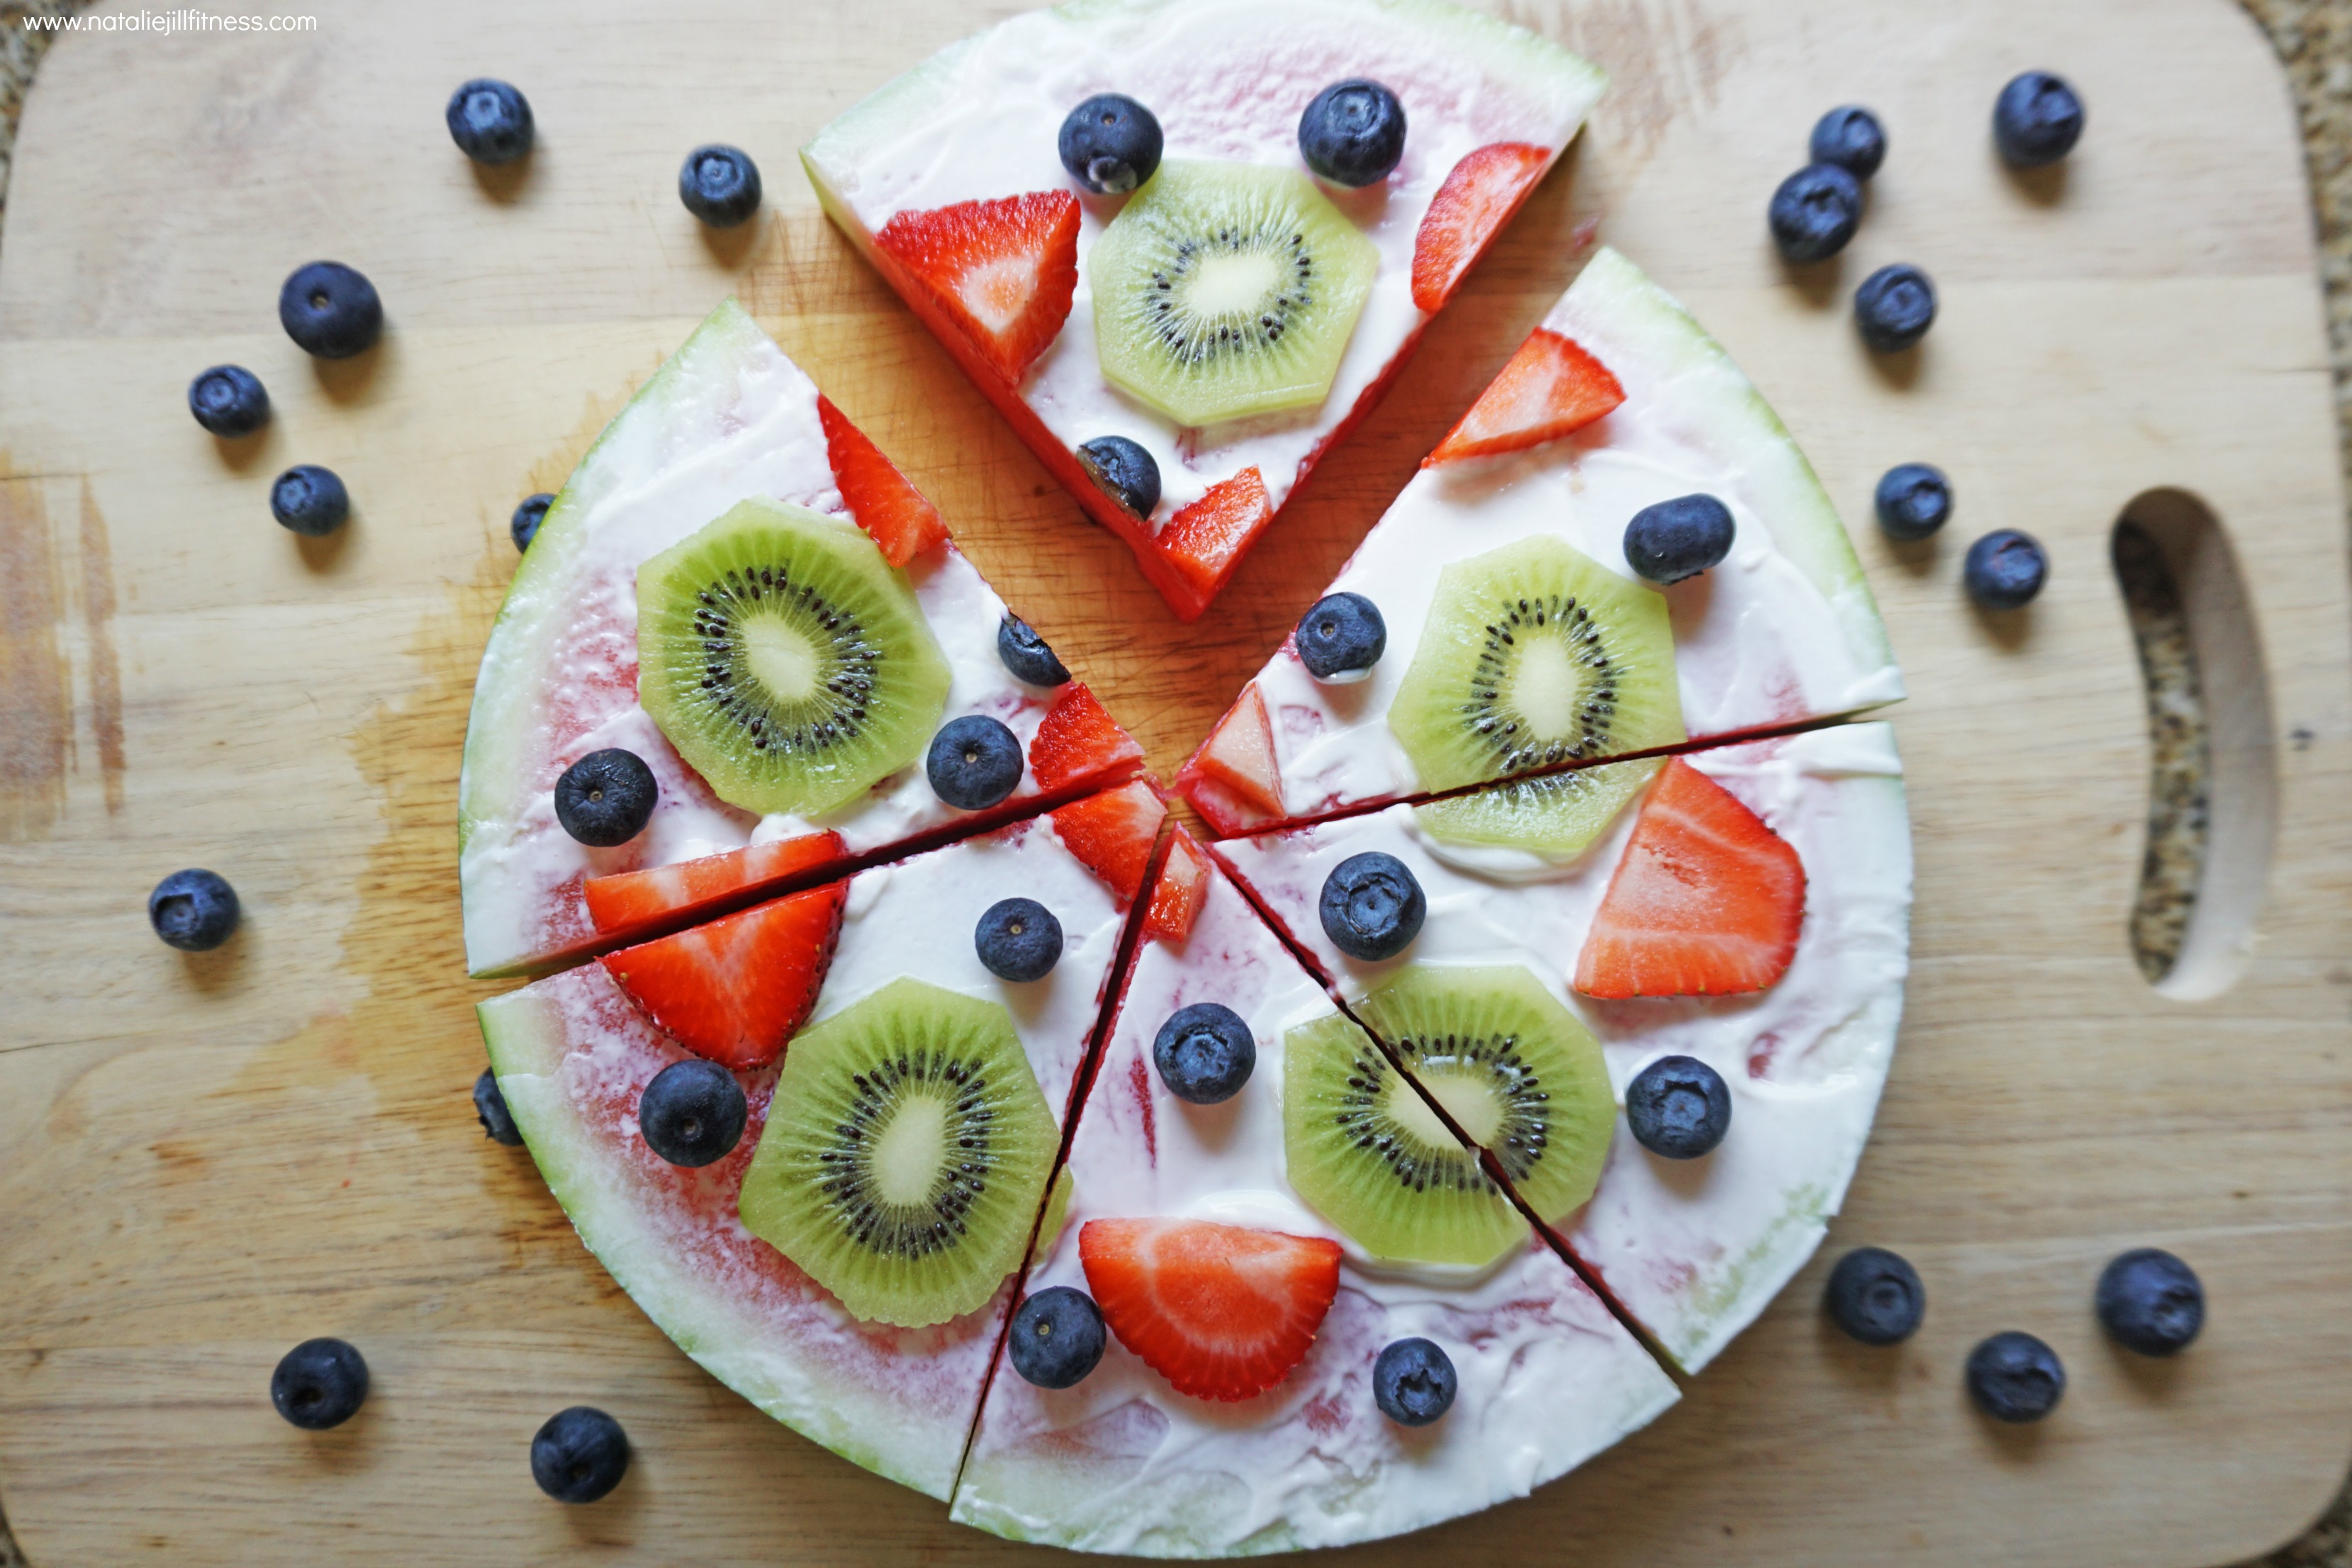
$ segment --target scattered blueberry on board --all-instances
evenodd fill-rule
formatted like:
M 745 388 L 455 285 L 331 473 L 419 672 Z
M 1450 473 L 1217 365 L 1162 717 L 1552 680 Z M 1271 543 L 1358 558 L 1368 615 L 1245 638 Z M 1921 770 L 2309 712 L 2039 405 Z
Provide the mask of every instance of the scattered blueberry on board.
M 281 325 L 295 343 L 315 358 L 336 360 L 355 356 L 377 342 L 384 321 L 381 300 L 370 280 L 351 267 L 331 261 L 315 261 L 295 269 L 281 288 L 278 308 Z
M 2003 529 L 1984 535 L 1970 546 L 1964 563 L 1964 580 L 1968 593 L 1979 605 L 1990 610 L 2005 611 L 2020 609 L 2037 596 L 2047 576 L 2047 559 L 2038 542 L 2020 531 Z
M 1393 1342 L 1384 1347 L 1375 1360 L 1372 1381 L 1375 1401 L 1381 1413 L 1400 1425 L 1415 1427 L 1430 1425 L 1444 1416 L 1454 1403 L 1458 1388 L 1455 1368 L 1444 1350 L 1429 1339 L 1415 1337 Z
M 2055 74 L 2036 70 L 2024 72 L 2006 83 L 1997 99 L 1993 117 L 1994 138 L 2000 155 L 2010 165 L 2022 169 L 2046 166 L 2063 159 L 2075 145 L 2084 126 L 2084 108 L 2072 86 Z
M 659 787 L 650 768 L 634 753 L 615 747 L 590 752 L 569 766 L 559 779 L 553 793 L 553 807 L 561 826 L 577 841 L 593 847 L 610 847 L 627 842 L 646 826 L 658 798 Z
M 1386 649 L 1386 623 L 1373 601 L 1360 594 L 1341 591 L 1316 602 L 1300 619 L 1294 631 L 1294 646 L 1307 671 L 1318 681 L 1340 684 L 1366 679 Z
M 359 1410 L 370 1388 L 369 1371 L 360 1351 L 344 1341 L 322 1337 L 305 1341 L 286 1353 L 272 1372 L 270 1397 L 279 1415 L 291 1424 L 307 1430 L 325 1430 L 342 1424 Z
M 997 650 L 1001 660 L 1016 678 L 1033 686 L 1052 687 L 1066 683 L 1072 677 L 1045 640 L 1028 624 L 1007 613 L 1001 622 L 997 638 Z
M 1137 189 L 1152 176 L 1160 162 L 1164 142 L 1160 123 L 1146 106 L 1124 95 L 1108 93 L 1090 97 L 1070 111 L 1058 132 L 1057 149 L 1062 164 L 1087 191 L 1106 195 L 1124 194 Z
M 212 434 L 227 439 L 251 435 L 268 421 L 271 410 L 267 390 L 256 374 L 240 366 L 223 363 L 202 372 L 189 385 L 187 396 L 190 411 L 200 426 Z
M 1925 1288 L 1915 1268 L 1901 1256 L 1883 1248 L 1864 1246 L 1846 1253 L 1832 1269 L 1825 1290 L 1824 1306 L 1833 1322 L 1845 1333 L 1866 1345 L 1885 1346 L 1902 1342 L 1915 1332 L 1925 1316 Z
M 740 150 L 725 144 L 708 144 L 690 152 L 681 167 L 678 184 L 681 201 L 697 218 L 713 228 L 735 227 L 749 219 L 761 204 L 762 192 L 760 174 L 751 158 Z
M 695 1169 L 715 1163 L 735 1150 L 748 1122 L 748 1099 L 734 1074 L 716 1062 L 698 1058 L 688 1058 L 673 1063 L 656 1075 L 641 1094 L 638 1110 L 639 1128 L 647 1146 L 668 1164 Z
M 1084 1380 L 1097 1366 L 1107 1344 L 1105 1323 L 1098 1308 L 1088 1294 L 1070 1287 L 1052 1287 L 1029 1294 L 1013 1315 L 1007 1349 L 1015 1371 L 1031 1384 L 1052 1390 L 1066 1389 Z
M 1328 877 L 1318 898 L 1318 916 L 1327 936 L 1344 952 L 1361 961 L 1377 962 L 1401 953 L 1419 933 L 1427 913 L 1426 896 L 1408 867 L 1393 856 L 1375 851 L 1355 855 L 1342 861 Z
M 348 519 L 350 507 L 349 492 L 338 475 L 320 466 L 304 464 L 289 468 L 276 478 L 270 494 L 270 510 L 275 520 L 289 531 L 309 537 L 323 537 L 341 527 Z
M 513 1120 L 492 1069 L 485 1068 L 473 1086 L 473 1100 L 478 1119 L 487 1137 L 497 1143 L 511 1147 L 523 1145 L 524 1139 Z
M 586 1406 L 572 1406 L 558 1413 L 541 1426 L 530 1444 L 530 1466 L 534 1480 L 546 1494 L 562 1502 L 583 1504 L 598 1500 L 616 1488 L 629 1467 L 629 1443 L 620 1424 L 605 1412 Z
M 2045 1418 L 2060 1402 L 2067 1382 L 2063 1366 L 2052 1347 L 2032 1334 L 2011 1331 L 1995 1334 L 1978 1344 L 1968 1359 L 1965 1376 L 1968 1389 L 1978 1408 L 1993 1419 L 2010 1424 L 2029 1424 Z
M 1017 984 L 1041 980 L 1055 968 L 1064 949 L 1064 934 L 1056 917 L 1042 904 L 1025 898 L 1011 898 L 993 904 L 982 914 L 973 932 L 977 954 L 983 966 L 1000 978 Z
M 1875 271 L 1857 289 L 1854 300 L 1854 316 L 1864 340 L 1874 351 L 1888 354 L 1909 348 L 1924 337 L 1935 319 L 1937 300 L 1932 282 L 1922 269 L 1908 264 L 1894 264 Z
M 519 552 L 527 551 L 535 537 L 554 498 L 551 493 L 540 492 L 528 497 L 516 507 L 510 518 L 510 535 Z
M 1190 1103 L 1206 1105 L 1221 1103 L 1239 1092 L 1253 1073 L 1256 1058 L 1255 1040 L 1246 1022 L 1232 1010 L 1217 1003 L 1196 1003 L 1180 1009 L 1165 1021 L 1153 1039 L 1153 1064 L 1171 1093 Z
M 936 795 L 948 805 L 965 810 L 985 809 L 1004 800 L 1019 784 L 1025 763 L 1021 743 L 1005 724 L 986 715 L 967 715 L 950 721 L 936 733 L 927 757 L 927 773 Z
M 187 952 L 206 952 L 221 946 L 236 930 L 240 917 L 240 903 L 228 881 L 210 870 L 193 868 L 173 872 L 156 885 L 147 900 L 152 928 L 167 945 Z
M 1714 1068 L 1695 1058 L 1676 1055 L 1661 1058 L 1646 1066 L 1627 1086 L 1625 1100 L 1630 1130 L 1641 1146 L 1664 1158 L 1686 1161 L 1710 1153 L 1724 1139 L 1730 1126 L 1732 1107 L 1727 1083 Z
M 1879 480 L 1874 492 L 1874 511 L 1880 526 L 1889 537 L 1905 542 L 1921 541 L 1938 531 L 1949 520 L 1953 503 L 1949 482 L 1940 470 L 1927 464 L 1907 463 L 1890 468 Z
M 1638 574 L 1651 582 L 1664 584 L 1681 581 L 1719 564 L 1728 553 L 1737 530 L 1732 515 L 1723 501 L 1707 494 L 1693 494 L 1655 503 L 1638 511 L 1627 525 L 1623 543 L 1628 563 Z
M 2125 1347 L 2146 1356 L 2168 1356 L 2187 1347 L 2200 1332 L 2206 1312 L 2201 1282 L 2189 1265 L 2176 1256 L 2158 1248 L 2136 1248 L 2116 1256 L 2102 1272 L 2095 1296 L 2096 1314 L 2108 1334 Z
M 1804 265 L 1824 260 L 1841 251 L 1857 232 L 1862 214 L 1862 191 L 1853 174 L 1833 163 L 1816 162 L 1790 175 L 1775 190 L 1768 206 L 1768 226 L 1780 253 L 1790 264 Z
M 1129 437 L 1107 435 L 1088 441 L 1078 447 L 1075 455 L 1094 482 L 1136 518 L 1148 520 L 1161 497 L 1161 477 L 1156 461 L 1146 448 Z
M 487 165 L 499 165 L 519 159 L 530 151 L 534 138 L 534 121 L 527 99 L 510 84 L 493 79 L 477 79 L 464 83 L 450 97 L 445 117 L 448 131 L 459 150 L 474 162 Z
M 1301 154 L 1314 174 L 1333 184 L 1349 187 L 1364 187 L 1386 178 L 1402 158 L 1407 130 L 1405 110 L 1394 92 L 1376 81 L 1352 78 L 1327 87 L 1309 102 L 1302 115 L 1297 132 Z
M 1809 143 L 1809 155 L 1814 163 L 1838 165 L 1858 181 L 1869 180 L 1882 165 L 1886 151 L 1885 132 L 1877 118 L 1868 109 L 1850 104 L 1831 110 L 1813 126 Z

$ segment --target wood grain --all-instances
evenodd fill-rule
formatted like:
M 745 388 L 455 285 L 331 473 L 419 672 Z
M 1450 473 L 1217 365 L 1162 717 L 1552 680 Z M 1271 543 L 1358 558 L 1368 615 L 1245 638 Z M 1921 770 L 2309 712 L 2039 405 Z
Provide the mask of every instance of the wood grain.
M 0 265 L 0 932 L 11 963 L 0 1023 L 0 1494 L 34 1563 L 1000 1561 L 1017 1552 L 763 1420 L 677 1355 L 583 1253 L 526 1161 L 479 1138 L 465 1094 L 481 1062 L 457 936 L 453 796 L 472 671 L 513 559 L 504 520 L 521 494 L 553 487 L 634 384 L 730 289 L 941 507 L 977 561 L 1171 770 L 1465 404 L 1573 275 L 1596 230 L 1685 299 L 1774 399 L 1853 524 L 1916 696 L 1894 715 L 1912 769 L 1919 890 L 1910 1016 L 1876 1133 L 1835 1238 L 1895 1246 L 1927 1276 L 1927 1326 L 1897 1352 L 1863 1352 L 1821 1327 L 1818 1262 L 1659 1425 L 1534 1499 L 1359 1557 L 1558 1553 L 1597 1563 L 2216 1563 L 2283 1539 L 2326 1501 L 2352 1438 L 2352 617 L 2308 210 L 2284 89 L 2255 33 L 2222 0 L 1527 0 L 1507 9 L 1609 65 L 1617 82 L 1584 138 L 1438 322 L 1389 403 L 1315 478 L 1207 619 L 1181 627 L 817 215 L 791 153 L 814 128 L 919 56 L 1011 6 L 895 0 L 846 8 L 699 0 L 660 17 L 616 0 L 545 10 L 424 3 L 331 8 L 307 36 L 72 37 L 54 50 L 26 118 Z M 2234 542 L 2275 716 L 2276 846 L 2250 962 L 2219 996 L 2178 1002 L 2142 984 L 2126 942 L 2147 783 L 2139 680 L 2106 542 L 2126 503 L 2162 485 L 2200 497 Z M 1893 149 L 1851 253 L 1792 279 L 1770 257 L 1760 210 L 1820 109 L 1858 99 L 1885 114 Z M 2177 1363 L 2136 1362 L 2100 1341 L 2087 1304 L 2102 1260 L 2142 1242 L 2189 1257 L 2212 1292 L 2207 1336 Z M 384 292 L 392 331 L 370 356 L 314 368 L 275 328 L 278 281 L 320 255 L 361 266 Z M 631 1479 L 603 1506 L 565 1510 L 530 1489 L 524 1448 L 539 1419 L 574 1401 L 612 1408 L 637 1440 Z M 2020 179 L 1992 159 L 1985 122 L 1999 82 L 2029 65 L 2065 70 L 2090 103 L 2090 134 L 2063 170 Z M 2018 1326 L 2051 1341 L 2074 1378 L 2059 1415 L 2032 1432 L 1994 1431 L 1966 1410 L 1958 1368 L 1978 1337 Z M 314 1332 L 360 1342 L 377 1376 L 362 1415 L 322 1438 L 279 1423 L 262 1392 L 276 1354 Z M 439 108 L 457 81 L 487 71 L 530 94 L 542 146 L 518 173 L 480 174 L 448 146 Z M 1945 302 L 1923 350 L 1873 361 L 1843 317 L 1853 283 L 1893 258 L 1927 266 Z M 228 874 L 249 914 L 226 949 L 184 959 L 146 932 L 145 889 L 190 863 Z M 744 145 L 766 171 L 770 205 L 746 231 L 706 235 L 674 199 L 677 162 L 708 139 Z M 2007 523 L 2045 541 L 2053 584 L 2021 617 L 1979 617 L 1957 584 L 1966 540 Z M 1897 550 L 1867 525 L 1875 475 L 1908 458 L 1945 467 L 1960 498 L 1951 539 Z M 338 540 L 298 543 L 267 519 L 268 479 L 292 461 L 326 462 L 351 483 L 356 521 Z M 222 359 L 262 374 L 279 416 L 248 442 L 216 444 L 185 416 L 186 380 Z

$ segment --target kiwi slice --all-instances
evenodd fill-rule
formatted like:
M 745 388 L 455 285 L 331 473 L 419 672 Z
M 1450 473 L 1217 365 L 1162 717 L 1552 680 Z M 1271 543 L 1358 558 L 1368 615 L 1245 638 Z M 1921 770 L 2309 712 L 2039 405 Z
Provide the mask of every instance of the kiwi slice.
M 1550 534 L 1538 534 L 1443 569 L 1412 660 L 1390 707 L 1389 724 L 1419 772 L 1422 788 L 1439 791 L 1580 760 L 1652 749 L 1685 740 L 1666 600 L 1654 589 L 1618 575 Z
M 940 720 L 950 684 L 950 671 L 908 581 L 854 523 L 763 499 L 745 500 L 682 542 L 644 563 L 637 575 L 639 700 L 669 741 L 723 800 L 751 812 L 816 816 L 856 798 L 879 780 L 921 757 Z
M 1162 167 L 1106 227 L 1087 259 L 1099 364 L 1109 382 L 1183 426 L 1192 426 L 1318 404 L 1326 398 L 1379 266 L 1377 249 L 1303 174 L 1292 170 L 1234 163 L 1171 162 Z
M 1522 966 L 1454 967 L 1423 964 L 1408 967 L 1357 1006 L 1356 1013 L 1465 1133 L 1494 1155 L 1506 1180 L 1547 1224 L 1560 1219 L 1588 1201 L 1597 1184 L 1615 1126 L 1615 1102 L 1601 1046 L 1590 1030 Z
M 1288 1030 L 1285 1035 L 1283 1095 L 1286 1173 L 1292 1187 L 1315 1208 L 1367 1250 L 1381 1258 L 1404 1261 L 1484 1265 L 1526 1239 L 1527 1225 L 1470 1151 L 1453 1134 L 1355 1022 L 1334 1014 Z
M 1519 847 L 1556 863 L 1574 860 L 1608 829 L 1625 805 L 1664 766 L 1664 760 L 1651 757 L 1502 783 L 1474 793 L 1415 805 L 1414 813 L 1420 830 L 1440 843 Z
M 1006 1008 L 904 977 L 791 1040 L 776 1085 L 769 1118 L 742 1184 L 739 1209 L 744 1225 L 806 1271 L 860 1319 L 919 1328 L 981 1308 L 1024 1258 L 1059 1142 L 1054 1121 Z

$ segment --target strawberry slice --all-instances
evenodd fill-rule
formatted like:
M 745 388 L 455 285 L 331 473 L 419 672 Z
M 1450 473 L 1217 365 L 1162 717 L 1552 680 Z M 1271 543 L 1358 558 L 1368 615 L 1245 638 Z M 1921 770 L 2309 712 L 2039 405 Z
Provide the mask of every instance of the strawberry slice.
M 1805 900 L 1806 875 L 1796 851 L 1720 784 L 1677 758 L 1659 775 L 1644 803 L 1578 960 L 1573 983 L 1578 992 L 1599 998 L 1730 994 L 1768 989 L 1786 973 L 1798 943 Z
M 1175 828 L 1146 914 L 1144 936 L 1181 945 L 1189 936 L 1205 898 L 1210 867 L 1204 853 L 1183 827 Z
M 1254 680 L 1247 685 L 1192 761 L 1199 773 L 1224 786 L 1248 806 L 1271 817 L 1282 817 L 1284 810 L 1272 732 L 1266 705 Z
M 816 403 L 836 484 L 854 520 L 874 540 L 892 567 L 902 567 L 917 555 L 949 540 L 949 531 L 937 510 L 849 419 L 821 393 Z
M 1461 458 L 1521 449 L 1565 436 L 1603 416 L 1624 401 L 1624 391 L 1611 372 L 1572 340 L 1542 327 L 1532 332 L 1454 429 L 1423 462 L 1424 468 Z
M 1251 542 L 1274 514 L 1259 469 L 1252 467 L 1213 487 L 1202 497 L 1176 512 L 1154 542 L 1169 561 L 1202 593 L 1203 603 L 1220 588 Z
M 1335 1241 L 1209 1222 L 1170 1219 L 1096 1219 L 1081 1226 L 1079 1251 L 1088 1285 L 1106 1322 L 1121 1343 L 1182 1394 L 1228 1403 L 1248 1398 L 1281 1382 L 1307 1353 L 1337 1293 L 1341 1248 Z
M 1118 789 L 1097 794 L 1059 807 L 1050 815 L 1056 834 L 1070 851 L 1114 889 L 1122 904 L 1131 904 L 1140 890 L 1167 808 L 1151 784 L 1139 779 Z
M 897 214 L 875 236 L 876 242 L 931 294 L 943 312 L 967 334 L 977 353 L 1008 382 L 1015 382 L 1059 332 L 1069 312 L 1077 279 L 1076 250 L 1081 209 L 1069 191 L 1050 191 Z
M 1456 163 L 1436 193 L 1417 233 L 1412 275 L 1413 304 L 1423 312 L 1434 313 L 1449 300 L 1459 281 L 1537 184 L 1553 155 L 1547 148 L 1518 142 L 1498 142 L 1475 149 Z
M 1064 690 L 1039 726 L 1029 748 L 1029 772 L 1040 790 L 1050 791 L 1090 777 L 1107 781 L 1129 772 L 1144 757 L 1142 748 L 1108 712 L 1084 684 L 1073 682 Z
M 688 1049 L 735 1069 L 755 1068 L 773 1061 L 812 1009 L 834 952 L 846 894 L 846 883 L 836 883 L 787 896 L 713 922 L 605 955 L 599 961 L 654 1023 Z
M 842 858 L 846 850 L 838 834 L 822 830 L 662 867 L 589 879 L 583 890 L 593 924 L 600 934 L 627 933 L 668 916 L 693 914 L 733 894 L 777 882 Z

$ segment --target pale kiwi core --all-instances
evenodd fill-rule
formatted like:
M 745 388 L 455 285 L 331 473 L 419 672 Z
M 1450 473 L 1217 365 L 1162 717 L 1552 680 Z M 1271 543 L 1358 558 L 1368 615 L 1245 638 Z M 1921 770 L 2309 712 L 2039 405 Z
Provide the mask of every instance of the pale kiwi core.
M 739 623 L 748 667 L 761 684 L 782 702 L 799 702 L 813 697 L 817 690 L 824 665 L 819 651 L 798 627 L 779 617 L 751 615 Z
M 1489 1146 L 1503 1130 L 1505 1109 L 1487 1079 L 1471 1071 L 1448 1070 L 1442 1058 L 1425 1058 L 1421 1065 L 1420 1082 L 1471 1142 L 1482 1147 Z M 1433 1141 L 1451 1138 L 1424 1109 L 1420 1112 L 1431 1124 Z M 1419 1100 L 1407 1090 L 1404 1097 Z M 1422 1131 L 1418 1123 L 1412 1123 L 1416 1131 Z
M 1576 658 L 1560 637 L 1535 637 L 1523 641 L 1518 667 L 1513 673 L 1508 696 L 1512 706 L 1544 740 L 1570 738 L 1577 732 L 1579 718 L 1590 699 L 1593 671 Z
M 931 1094 L 911 1094 L 902 1100 L 872 1146 L 870 1163 L 879 1197 L 889 1205 L 909 1207 L 929 1202 L 938 1173 L 946 1163 L 945 1137 L 949 1108 Z

